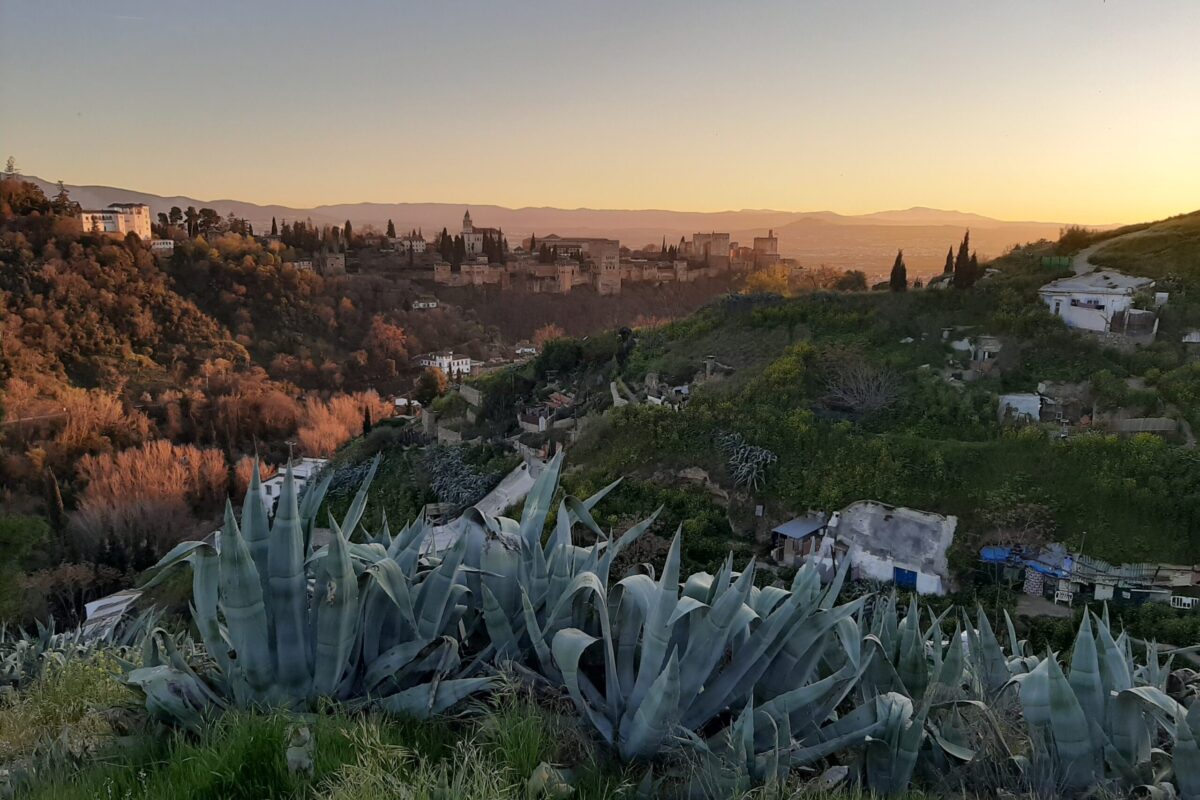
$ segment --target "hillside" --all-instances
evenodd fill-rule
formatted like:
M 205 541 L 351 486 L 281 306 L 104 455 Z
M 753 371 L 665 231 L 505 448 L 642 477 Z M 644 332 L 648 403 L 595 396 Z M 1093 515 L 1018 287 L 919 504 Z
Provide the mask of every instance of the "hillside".
M 1086 384 L 1097 413 L 1160 414 L 1200 423 L 1200 373 L 1174 334 L 1178 321 L 1164 310 L 1164 333 L 1154 346 L 1126 352 L 1109 349 L 1062 326 L 1037 300 L 1036 288 L 1059 274 L 1040 267 L 1036 247 L 992 263 L 1002 271 L 967 290 L 812 294 L 790 298 L 731 296 L 662 328 L 638 331 L 633 349 L 622 352 L 616 340 L 554 344 L 533 364 L 512 376 L 486 379 L 482 424 L 504 424 L 514 404 L 535 403 L 555 388 L 577 394 L 580 415 L 609 408 L 607 381 L 618 376 L 636 394 L 652 372 L 666 385 L 692 384 L 691 401 L 680 411 L 640 403 L 612 410 L 588 422 L 570 460 L 592 486 L 631 470 L 634 481 L 671 482 L 679 470 L 701 467 L 733 500 L 726 504 L 737 537 L 751 536 L 757 524 L 746 509 L 764 502 L 767 522 L 779 522 L 811 508 L 829 510 L 866 498 L 959 516 L 955 556 L 959 568 L 970 565 L 977 543 L 1006 535 L 1016 508 L 1052 539 L 1078 544 L 1086 536 L 1087 552 L 1116 561 L 1147 559 L 1192 563 L 1200 557 L 1200 455 L 1179 436 L 1168 441 L 1147 435 L 1123 438 L 1076 426 L 1065 439 L 1047 427 L 1017 427 L 997 421 L 997 394 L 1034 391 L 1042 381 Z M 765 471 L 760 491 L 750 493 L 734 485 L 717 441 L 733 432 L 779 459 Z M 959 380 L 970 366 L 949 341 L 985 334 L 997 337 L 1004 347 L 990 372 Z M 838 384 L 858 375 L 887 383 L 886 397 L 875 408 L 837 401 Z M 697 382 L 707 356 L 730 368 L 727 377 Z
M 1103 245 L 1091 257 L 1092 262 L 1133 274 L 1159 278 L 1173 278 L 1182 280 L 1190 287 L 1200 288 L 1200 210 L 1165 220 Z

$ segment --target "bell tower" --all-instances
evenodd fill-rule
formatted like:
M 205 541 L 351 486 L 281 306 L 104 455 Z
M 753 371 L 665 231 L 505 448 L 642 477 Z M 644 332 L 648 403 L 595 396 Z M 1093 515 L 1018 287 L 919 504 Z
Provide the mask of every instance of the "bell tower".
M 465 234 L 473 233 L 473 225 L 468 209 L 464 214 L 463 220 L 462 233 Z

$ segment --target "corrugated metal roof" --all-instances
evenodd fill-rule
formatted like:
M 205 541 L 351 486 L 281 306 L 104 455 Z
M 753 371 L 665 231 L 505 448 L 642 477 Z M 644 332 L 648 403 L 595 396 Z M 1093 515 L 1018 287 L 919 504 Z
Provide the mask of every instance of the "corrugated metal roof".
M 771 531 L 789 538 L 798 539 L 803 538 L 825 527 L 828 518 L 823 514 L 815 514 L 796 518 L 780 525 Z

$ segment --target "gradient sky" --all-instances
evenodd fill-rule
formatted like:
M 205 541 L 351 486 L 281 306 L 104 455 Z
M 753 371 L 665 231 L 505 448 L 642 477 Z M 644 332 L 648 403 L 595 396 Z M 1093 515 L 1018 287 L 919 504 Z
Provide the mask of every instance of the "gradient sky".
M 114 185 L 162 194 L 306 206 L 328 203 L 425 201 L 604 208 L 833 210 L 851 214 L 917 205 L 967 210 L 1004 218 L 1100 223 L 1155 218 L 1200 208 L 1200 0 L 851 0 L 759 2 L 573 2 L 375 2 L 112 0 L 92 4 L 54 0 L 0 0 L 0 151 L 14 155 L 24 172 L 71 183 Z

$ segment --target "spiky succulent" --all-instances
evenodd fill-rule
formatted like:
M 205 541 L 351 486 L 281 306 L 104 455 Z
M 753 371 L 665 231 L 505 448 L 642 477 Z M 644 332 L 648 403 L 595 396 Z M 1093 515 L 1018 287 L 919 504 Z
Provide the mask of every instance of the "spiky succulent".
M 310 705 L 321 698 L 370 702 L 389 710 L 418 716 L 441 712 L 465 696 L 490 686 L 492 677 L 456 678 L 462 667 L 456 628 L 466 607 L 459 602 L 466 590 L 459 579 L 465 542 L 438 560 L 421 559 L 420 550 L 428 532 L 421 521 L 405 529 L 390 545 L 352 543 L 348 539 L 360 524 L 376 459 L 340 526 L 331 519 L 330 543 L 314 551 L 311 547 L 312 519 L 321 504 L 327 481 L 308 493 L 300 506 L 291 472 L 286 476 L 276 517 L 270 525 L 259 495 L 257 470 L 246 496 L 240 526 L 228 504 L 219 548 L 205 542 L 184 542 L 162 559 L 160 575 L 177 564 L 190 563 L 193 575 L 193 616 L 209 659 L 197 669 L 166 640 L 148 649 L 146 663 L 128 674 L 127 681 L 143 691 L 151 709 L 191 723 L 206 706 Z

